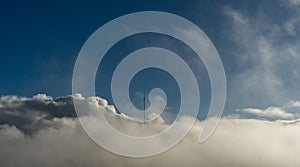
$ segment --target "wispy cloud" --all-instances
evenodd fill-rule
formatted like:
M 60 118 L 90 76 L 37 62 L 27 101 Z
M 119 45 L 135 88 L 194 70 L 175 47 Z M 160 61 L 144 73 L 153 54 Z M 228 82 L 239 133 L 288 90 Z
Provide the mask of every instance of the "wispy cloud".
M 247 12 L 229 7 L 224 7 L 224 12 L 229 20 L 229 29 L 225 31 L 230 37 L 233 44 L 231 54 L 231 61 L 235 61 L 235 67 L 238 72 L 231 78 L 229 86 L 232 91 L 232 95 L 231 99 L 235 99 L 234 103 L 238 105 L 247 105 L 264 106 L 270 104 L 282 104 L 292 99 L 296 99 L 300 95 L 295 90 L 300 80 L 300 66 L 296 62 L 300 62 L 299 49 L 300 38 L 298 38 L 300 21 L 299 16 L 299 12 L 296 6 L 286 5 L 282 12 L 286 11 L 290 14 L 284 14 L 281 19 L 273 19 L 274 16 L 265 11 L 266 6 L 261 5 L 259 9 L 251 12 L 251 15 Z M 282 2 L 281 3 L 286 4 L 289 2 Z

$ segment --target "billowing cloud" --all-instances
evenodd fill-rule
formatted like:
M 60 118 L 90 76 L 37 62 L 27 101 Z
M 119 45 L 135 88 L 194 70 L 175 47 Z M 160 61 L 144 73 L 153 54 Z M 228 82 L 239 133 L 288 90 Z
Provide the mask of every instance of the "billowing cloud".
M 268 121 L 249 119 L 224 118 L 221 122 L 211 138 L 204 143 L 198 143 L 197 139 L 200 128 L 204 123 L 198 120 L 193 128 L 183 140 L 172 149 L 159 155 L 146 158 L 128 158 L 116 155 L 105 150 L 93 142 L 82 129 L 76 118 L 65 113 L 65 115 L 53 116 L 52 112 L 60 111 L 53 109 L 51 104 L 58 103 L 58 99 L 53 99 L 44 95 L 40 95 L 32 98 L 20 98 L 13 96 L 7 96 L 2 98 L 1 103 L 1 114 L 5 113 L 7 119 L 3 119 L 0 128 L 0 158 L 1 166 L 43 166 L 50 167 L 59 166 L 63 167 L 72 166 L 77 167 L 87 166 L 91 167 L 95 166 L 122 166 L 126 167 L 145 166 L 200 166 L 213 167 L 224 166 L 237 167 L 242 166 L 249 167 L 256 166 L 260 167 L 267 166 L 282 167 L 280 166 L 294 167 L 298 166 L 300 162 L 298 156 L 300 152 L 300 137 L 299 133 L 300 127 L 299 121 L 295 120 L 283 121 Z M 115 112 L 113 106 L 108 105 L 106 101 L 97 97 L 84 98 L 78 95 L 69 96 L 60 99 L 60 103 L 55 105 L 71 105 L 66 102 L 70 97 L 75 98 L 79 98 L 87 102 L 91 105 L 97 105 L 101 112 L 105 113 L 107 118 L 112 124 L 116 124 L 118 129 L 125 132 L 139 134 L 143 134 L 144 129 L 138 124 Z M 157 120 L 153 125 L 154 130 L 165 128 L 167 125 Z M 35 132 L 31 135 L 27 135 L 25 130 L 19 126 L 30 126 L 29 130 L 36 128 Z M 26 124 L 18 124 L 18 118 L 26 119 Z M 47 125 L 40 128 L 39 124 L 35 124 L 39 120 Z M 32 105 L 24 105 L 26 101 L 30 101 Z M 189 120 L 188 118 L 180 120 L 184 123 Z M 146 145 L 145 149 L 153 146 Z M 21 109 L 19 105 L 23 105 Z
M 76 117 L 76 113 L 74 109 L 73 102 L 72 98 L 80 98 L 80 95 L 77 94 L 73 95 L 54 99 L 50 97 L 43 94 L 39 94 L 31 98 L 20 97 L 14 96 L 2 96 L 0 99 L 0 124 L 5 125 L 14 126 L 26 134 L 31 134 L 35 132 L 40 129 L 46 128 L 53 125 L 51 123 L 54 118 L 60 118 L 67 117 L 72 118 Z M 97 102 L 101 108 L 111 111 L 115 111 L 113 107 L 108 105 L 106 100 L 102 99 L 98 97 L 91 97 L 86 100 L 93 100 Z

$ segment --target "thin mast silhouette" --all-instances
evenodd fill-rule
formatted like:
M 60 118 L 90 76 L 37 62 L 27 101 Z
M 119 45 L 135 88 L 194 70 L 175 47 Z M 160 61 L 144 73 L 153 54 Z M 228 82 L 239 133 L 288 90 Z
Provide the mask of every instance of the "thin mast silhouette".
M 144 109 L 143 107 L 144 111 L 144 125 L 145 123 L 145 114 L 146 108 L 145 103 L 146 97 L 145 99 L 145 94 L 144 92 L 144 97 L 143 101 Z

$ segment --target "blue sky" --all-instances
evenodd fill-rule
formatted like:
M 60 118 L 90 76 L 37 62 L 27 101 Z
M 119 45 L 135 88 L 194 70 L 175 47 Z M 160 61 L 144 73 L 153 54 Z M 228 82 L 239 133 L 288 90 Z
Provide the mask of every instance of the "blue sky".
M 72 73 L 76 58 L 82 46 L 86 40 L 94 31 L 107 22 L 122 15 L 138 11 L 155 10 L 173 13 L 188 19 L 200 27 L 208 36 L 214 44 L 220 55 L 224 65 L 228 84 L 228 93 L 225 114 L 234 113 L 236 109 L 249 107 L 260 108 L 266 108 L 270 106 L 282 106 L 292 100 L 300 100 L 300 91 L 298 91 L 298 84 L 300 80 L 299 67 L 298 63 L 300 59 L 299 52 L 300 48 L 299 41 L 299 3 L 295 0 L 286 1 L 282 0 L 271 1 L 209 1 L 109 1 L 82 3 L 77 1 L 61 2 L 6 2 L 1 4 L 0 49 L 1 60 L 0 65 L 0 95 L 7 95 L 32 96 L 38 93 L 45 93 L 54 97 L 72 94 L 71 87 Z M 132 50 L 145 46 L 163 44 L 161 41 L 176 42 L 176 49 L 186 57 L 192 53 L 182 52 L 180 43 L 166 37 L 152 34 L 141 36 L 133 36 L 120 42 L 108 53 L 104 64 L 100 68 L 97 76 L 96 87 L 97 95 L 106 98 L 112 103 L 109 91 L 109 75 L 113 70 L 112 65 Z M 132 99 L 138 99 L 141 92 L 149 90 L 152 86 L 164 86 L 172 104 L 176 109 L 176 101 L 180 100 L 172 78 L 161 72 L 148 70 L 137 75 L 132 85 Z M 201 107 L 204 109 L 208 107 L 210 98 L 209 84 L 205 70 L 200 70 L 199 77 L 201 81 Z M 160 39 L 158 44 L 153 43 L 153 38 Z M 132 100 L 139 106 L 139 101 Z M 201 63 L 194 65 L 201 67 Z
M 259 167 L 272 166 L 285 166 L 292 167 L 299 166 L 300 138 L 300 93 L 299 89 L 300 77 L 300 0 L 192 0 L 188 1 L 170 0 L 132 1 L 126 0 L 108 1 L 52 1 L 44 2 L 36 1 L 2 2 L 0 6 L 0 128 L 0 162 L 1 166 L 66 166 L 98 166 L 103 164 L 107 166 L 203 166 L 207 167 L 224 166 L 255 166 Z M 223 62 L 227 81 L 227 97 L 223 117 L 211 136 L 205 130 L 211 123 L 205 124 L 205 119 L 211 98 L 211 86 L 207 72 L 202 62 L 195 59 L 196 55 L 185 43 L 166 35 L 151 33 L 146 33 L 129 36 L 116 43 L 106 54 L 97 71 L 95 87 L 97 97 L 83 97 L 77 93 L 72 95 L 72 78 L 74 65 L 81 48 L 89 37 L 101 26 L 114 19 L 127 14 L 141 11 L 160 11 L 172 13 L 188 19 L 203 30 L 215 46 Z M 201 95 L 200 111 L 193 127 L 178 144 L 171 149 L 161 154 L 145 158 L 130 158 L 122 156 L 97 142 L 85 127 L 91 128 L 93 132 L 100 132 L 99 139 L 107 140 L 109 144 L 131 152 L 152 150 L 164 145 L 168 145 L 178 132 L 182 132 L 181 128 L 194 122 L 194 118 L 185 115 L 175 122 L 181 124 L 166 138 L 161 138 L 158 145 L 146 144 L 120 140 L 107 132 L 113 128 L 127 135 L 153 137 L 148 135 L 167 130 L 179 107 L 181 100 L 179 86 L 174 78 L 167 72 L 153 68 L 140 71 L 130 82 L 130 97 L 135 106 L 142 110 L 143 93 L 148 94 L 151 89 L 158 87 L 164 90 L 167 96 L 167 107 L 159 119 L 149 123 L 136 123 L 125 115 L 117 113 L 110 90 L 112 74 L 120 61 L 135 50 L 151 46 L 157 46 L 170 50 L 178 55 L 190 66 L 197 78 Z M 197 106 L 193 96 L 186 96 L 188 106 Z M 198 136 L 209 135 L 208 140 L 199 144 Z M 78 101 L 83 106 L 79 110 L 87 113 L 78 112 Z M 101 111 L 105 117 L 106 121 L 99 117 Z M 209 118 L 207 122 L 215 122 L 215 118 Z M 184 109 L 187 114 L 194 110 Z M 83 124 L 79 120 L 86 120 Z M 185 30 L 190 33 L 194 31 Z
M 58 2 L 38 3 L 34 2 L 30 3 L 14 3 L 1 5 L 1 15 L 4 16 L 1 27 L 1 55 L 4 59 L 1 63 L 2 78 L 0 94 L 15 94 L 27 96 L 42 92 L 55 96 L 59 96 L 71 93 L 71 75 L 76 58 L 79 51 L 85 41 L 94 31 L 107 22 L 122 15 L 134 12 L 148 10 L 158 10 L 170 12 L 181 15 L 185 17 L 200 17 L 194 16 L 187 10 L 195 3 L 187 4 L 178 2 L 177 5 L 170 5 L 171 1 L 162 3 L 161 1 L 144 3 L 127 1 L 105 2 L 93 2 L 82 4 L 79 2 L 73 1 L 64 3 Z M 208 10 L 204 7 L 203 9 Z

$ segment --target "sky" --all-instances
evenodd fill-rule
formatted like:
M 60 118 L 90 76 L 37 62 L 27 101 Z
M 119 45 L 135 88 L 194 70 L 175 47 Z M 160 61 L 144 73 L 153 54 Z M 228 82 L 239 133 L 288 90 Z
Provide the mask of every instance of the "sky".
M 298 33 L 299 26 L 298 22 L 299 16 L 297 1 L 282 1 L 278 0 L 270 5 L 268 1 L 191 1 L 187 3 L 179 1 L 148 1 L 144 2 L 134 1 L 110 1 L 82 3 L 77 1 L 67 2 L 6 2 L 1 5 L 1 13 L 2 17 L 0 54 L 2 58 L 0 64 L 1 78 L 0 95 L 7 95 L 32 96 L 38 93 L 44 93 L 54 97 L 72 94 L 71 86 L 73 68 L 80 49 L 89 36 L 98 28 L 109 21 L 120 16 L 134 12 L 149 10 L 155 10 L 173 13 L 188 19 L 201 28 L 211 40 L 220 54 L 226 73 L 228 88 L 226 112 L 245 107 L 267 107 L 271 105 L 282 105 L 292 100 L 299 100 L 299 91 L 296 91 L 299 78 L 297 62 L 298 58 L 297 54 L 299 42 Z M 114 64 L 129 52 L 138 48 L 153 45 L 150 34 L 142 36 L 135 36 L 118 43 L 116 47 L 110 50 L 111 55 L 107 54 L 107 62 Z M 108 83 L 99 77 L 109 77 L 107 73 L 112 72 L 114 68 L 103 66 L 104 74 L 101 73 L 101 66 L 97 74 L 96 89 L 96 94 L 107 99 L 112 103 L 107 87 Z M 203 84 L 203 108 L 209 101 L 209 84 L 206 73 L 202 72 L 198 75 Z M 133 84 L 133 91 L 138 92 L 140 84 Z M 146 77 L 135 80 L 151 79 L 151 74 Z M 157 39 L 164 38 L 168 38 L 157 35 Z
M 296 166 L 300 163 L 295 156 L 300 153 L 300 145 L 296 142 L 299 138 L 300 100 L 299 84 L 300 80 L 300 36 L 300 0 L 249 0 L 245 1 L 233 0 L 220 0 L 180 1 L 175 0 L 155 1 L 123 1 L 50 1 L 44 2 L 36 1 L 2 2 L 0 6 L 0 57 L 0 137 L 0 147 L 5 146 L 0 153 L 0 167 L 2 161 L 7 166 L 13 166 L 13 161 L 7 157 L 11 156 L 28 166 L 38 166 L 47 162 L 51 166 L 68 166 L 72 164 L 76 166 L 95 166 L 100 163 L 110 166 L 125 164 L 125 166 L 138 166 L 145 164 L 151 166 L 152 162 L 158 165 L 171 166 L 170 160 L 177 160 L 186 150 L 189 162 L 180 162 L 176 164 L 196 166 L 200 164 L 204 166 Z M 114 19 L 127 14 L 141 11 L 161 11 L 175 14 L 187 19 L 202 29 L 212 42 L 220 55 L 225 70 L 227 85 L 227 97 L 222 120 L 211 140 L 201 146 L 195 146 L 193 136 L 197 136 L 198 127 L 203 124 L 211 99 L 211 87 L 207 71 L 201 61 L 192 61 L 195 54 L 187 45 L 169 36 L 152 33 L 137 34 L 123 39 L 114 45 L 106 54 L 98 69 L 95 83 L 96 97 L 82 97 L 88 101 L 97 102 L 102 111 L 111 115 L 109 120 L 113 122 L 120 112 L 115 108 L 110 89 L 112 75 L 119 62 L 131 52 L 144 47 L 158 46 L 174 51 L 194 68 L 199 85 L 201 100 L 197 124 L 179 146 L 160 156 L 141 160 L 130 160 L 110 153 L 103 149 L 98 150 L 94 148 L 94 143 L 87 138 L 80 127 L 73 108 L 72 98 L 78 98 L 79 95 L 72 95 L 72 78 L 74 66 L 78 55 L 86 40 L 100 27 Z M 154 130 L 164 128 L 173 114 L 177 114 L 180 101 L 180 89 L 174 78 L 164 71 L 156 69 L 146 69 L 136 74 L 130 85 L 130 97 L 134 105 L 139 108 L 143 108 L 142 97 L 155 87 L 163 88 L 167 96 L 167 112 L 162 115 L 163 125 L 155 123 Z M 60 153 L 63 157 L 50 157 L 57 159 L 57 164 L 47 160 L 48 154 L 34 149 L 27 158 L 22 154 L 37 144 L 43 145 L 43 149 L 53 147 L 50 153 L 57 152 L 60 147 L 65 147 L 65 152 Z M 140 129 L 133 125 L 128 127 L 119 127 L 119 130 L 130 132 L 143 133 Z M 84 160 L 79 157 L 83 156 L 77 151 L 83 148 L 87 156 Z M 75 137 L 75 143 L 65 144 Z M 131 124 L 126 118 L 121 118 L 123 122 Z M 201 163 L 195 155 L 202 155 Z M 223 157 L 215 162 L 214 157 Z M 10 149 L 16 142 L 18 147 Z M 114 122 L 117 128 L 121 123 Z M 93 154 L 99 154 L 100 159 Z M 282 164 L 288 160 L 289 164 Z M 233 150 L 232 154 L 226 155 Z M 52 146 L 58 144 L 57 148 Z

